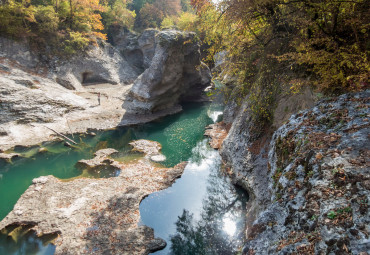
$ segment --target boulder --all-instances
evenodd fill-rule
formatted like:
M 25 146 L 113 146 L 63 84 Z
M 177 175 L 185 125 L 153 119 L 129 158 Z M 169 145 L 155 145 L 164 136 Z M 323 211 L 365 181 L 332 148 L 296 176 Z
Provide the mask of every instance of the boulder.
M 109 158 L 111 155 L 118 152 L 117 150 L 110 148 L 106 148 L 108 149 L 102 149 L 94 153 L 95 157 L 92 159 L 87 160 L 83 159 L 84 160 L 79 160 L 76 165 L 78 168 L 83 169 L 85 168 L 90 169 L 98 168 L 102 166 L 109 166 L 113 164 L 114 162 L 113 160 Z
M 21 155 L 17 153 L 0 153 L 0 162 L 8 162 L 6 163 L 12 162 L 12 159 L 20 157 Z
M 162 147 L 161 144 L 155 141 L 141 139 L 139 140 L 133 141 L 129 143 L 133 147 L 133 151 L 137 151 L 142 153 L 146 156 L 145 157 L 150 159 L 155 162 L 161 162 L 166 160 L 166 158 L 162 153 L 161 155 L 160 151 Z

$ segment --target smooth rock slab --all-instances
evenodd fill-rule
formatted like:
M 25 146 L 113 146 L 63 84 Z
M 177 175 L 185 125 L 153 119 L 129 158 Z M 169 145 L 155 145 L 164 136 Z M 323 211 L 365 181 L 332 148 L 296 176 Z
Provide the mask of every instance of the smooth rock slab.
M 95 157 L 93 159 L 85 160 L 81 160 L 76 163 L 77 167 L 82 168 L 94 168 L 99 166 L 103 166 L 110 165 L 115 162 L 113 160 L 109 158 L 107 158 L 111 155 L 118 152 L 117 150 L 110 148 L 106 148 L 108 149 L 101 149 L 94 153 Z
M 120 166 L 121 172 L 118 177 L 103 179 L 91 179 L 83 178 L 70 181 L 62 181 L 52 176 L 41 177 L 34 180 L 32 184 L 18 201 L 13 210 L 0 223 L 0 230 L 12 224 L 21 225 L 35 225 L 34 229 L 38 235 L 43 235 L 58 232 L 59 236 L 56 240 L 56 254 L 148 254 L 153 251 L 164 248 L 165 244 L 163 240 L 154 238 L 154 233 L 152 229 L 146 226 L 138 226 L 140 218 L 139 205 L 143 198 L 152 193 L 168 187 L 184 172 L 185 163 L 178 164 L 173 168 L 161 168 L 155 167 L 145 158 L 129 163 L 114 162 L 115 166 Z
M 155 162 L 161 162 L 166 160 L 166 158 L 162 153 L 161 155 L 160 151 L 162 147 L 161 144 L 155 141 L 141 139 L 139 140 L 133 141 L 129 143 L 133 147 L 133 151 L 137 151 L 145 154 L 146 158 L 148 158 Z

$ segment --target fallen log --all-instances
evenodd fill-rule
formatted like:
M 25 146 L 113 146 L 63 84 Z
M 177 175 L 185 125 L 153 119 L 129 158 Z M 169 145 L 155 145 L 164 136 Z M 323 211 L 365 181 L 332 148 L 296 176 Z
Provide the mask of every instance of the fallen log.
M 52 131 L 58 135 L 71 142 L 72 142 L 72 143 L 77 145 L 77 143 L 71 139 L 60 133 L 50 128 L 45 126 L 47 128 Z

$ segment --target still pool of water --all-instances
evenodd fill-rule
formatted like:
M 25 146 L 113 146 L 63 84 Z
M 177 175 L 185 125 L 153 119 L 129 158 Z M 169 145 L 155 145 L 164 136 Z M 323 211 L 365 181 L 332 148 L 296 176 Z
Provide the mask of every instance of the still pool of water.
M 191 255 L 200 254 L 218 254 L 222 255 L 233 254 L 242 246 L 245 218 L 245 212 L 247 197 L 245 192 L 231 184 L 227 176 L 220 171 L 221 165 L 221 159 L 219 153 L 208 146 L 208 139 L 201 139 L 192 150 L 192 154 L 181 178 L 169 188 L 150 195 L 140 203 L 141 223 L 154 228 L 156 236 L 166 240 L 167 244 L 166 248 L 154 254 L 162 254 Z
M 207 141 L 203 138 L 204 128 L 216 120 L 220 112 L 220 107 L 208 104 L 190 104 L 184 106 L 183 112 L 163 119 L 159 121 L 131 128 L 120 128 L 96 133 L 97 136 L 75 135 L 73 139 L 79 142 L 78 148 L 65 148 L 62 143 L 50 142 L 40 145 L 47 150 L 38 154 L 40 146 L 29 149 L 15 148 L 16 152 L 21 153 L 24 157 L 11 164 L 0 164 L 0 219 L 4 218 L 11 210 L 21 195 L 29 186 L 34 178 L 47 175 L 53 175 L 62 179 L 74 178 L 89 175 L 74 167 L 78 160 L 92 158 L 95 151 L 105 148 L 114 148 L 120 151 L 119 160 L 134 158 L 138 155 L 129 154 L 130 149 L 129 142 L 136 139 L 147 139 L 157 141 L 162 144 L 162 152 L 167 158 L 163 165 L 170 167 L 182 161 L 191 159 L 183 177 L 173 185 L 178 191 L 170 189 L 160 193 L 153 194 L 144 200 L 141 207 L 143 222 L 148 225 L 154 227 L 156 235 L 168 241 L 168 248 L 161 254 L 167 254 L 168 250 L 171 245 L 170 235 L 177 240 L 175 232 L 181 236 L 186 235 L 177 227 L 182 222 L 176 222 L 177 218 L 193 222 L 191 231 L 202 234 L 205 230 L 206 236 L 211 234 L 206 231 L 213 225 L 224 226 L 222 232 L 223 238 L 228 232 L 232 237 L 237 221 L 233 213 L 243 207 L 244 195 L 238 193 L 219 171 L 220 161 L 218 154 L 207 146 Z M 50 244 L 44 246 L 42 241 L 36 238 L 32 232 L 21 237 L 16 243 L 11 237 L 0 235 L 0 254 L 54 254 L 54 247 Z M 161 210 L 166 203 L 157 201 L 168 198 L 162 194 L 173 193 L 173 200 L 185 201 L 175 209 L 175 204 L 164 210 L 171 214 L 171 220 L 160 225 L 168 225 L 167 230 L 153 225 L 161 211 L 156 211 L 156 207 L 151 206 L 152 197 L 158 199 L 154 204 L 162 204 Z M 216 216 L 213 211 L 219 210 L 222 206 L 226 206 L 226 199 L 231 199 L 232 204 Z M 225 240 L 215 234 L 215 238 L 220 238 L 220 247 L 226 245 Z M 197 185 L 188 190 L 185 186 L 192 182 Z M 213 223 L 201 224 L 199 220 L 209 220 Z M 176 244 L 178 248 L 184 240 L 179 240 Z M 241 201 L 233 202 L 234 197 Z M 194 197 L 193 202 L 187 198 Z M 91 178 L 105 176 L 90 176 Z M 152 214 L 152 221 L 148 220 Z M 216 245 L 215 241 L 210 245 Z M 209 243 L 208 238 L 205 242 Z

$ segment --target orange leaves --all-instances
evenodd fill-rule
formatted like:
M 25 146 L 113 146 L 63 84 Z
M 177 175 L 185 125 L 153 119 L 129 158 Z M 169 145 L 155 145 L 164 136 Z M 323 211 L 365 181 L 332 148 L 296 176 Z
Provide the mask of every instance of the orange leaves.
M 90 18 L 92 22 L 92 28 L 95 30 L 103 30 L 104 28 L 103 24 L 101 23 L 101 19 L 102 19 L 100 14 L 92 14 L 91 13 Z
M 77 0 L 79 1 L 74 1 L 74 4 L 78 7 L 76 8 L 80 7 L 94 11 L 104 12 L 107 9 L 104 6 L 100 4 L 99 0 Z
M 316 155 L 316 159 L 321 160 L 323 157 L 324 156 L 320 153 L 317 153 Z
M 105 40 L 107 40 L 107 35 L 99 32 L 93 32 L 93 35 L 98 38 Z

